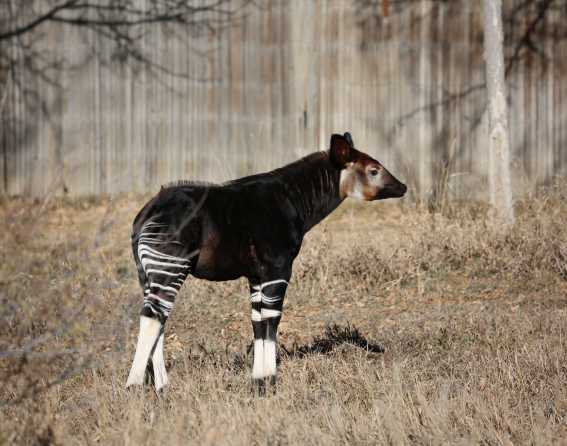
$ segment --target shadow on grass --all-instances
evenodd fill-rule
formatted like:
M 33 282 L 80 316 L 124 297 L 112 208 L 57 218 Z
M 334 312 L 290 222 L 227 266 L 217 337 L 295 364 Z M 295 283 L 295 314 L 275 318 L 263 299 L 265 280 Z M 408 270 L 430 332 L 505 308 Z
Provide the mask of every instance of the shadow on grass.
M 313 355 L 327 355 L 344 345 L 351 345 L 371 353 L 381 353 L 385 351 L 383 346 L 368 340 L 357 328 L 348 324 L 344 326 L 333 324 L 326 327 L 322 336 L 315 337 L 312 342 L 299 346 L 295 344 L 290 349 L 281 343 L 279 347 L 278 362 L 303 358 Z M 247 370 L 252 361 L 253 355 L 253 341 L 243 353 L 238 353 L 226 351 L 210 350 L 202 344 L 196 344 L 187 355 L 193 367 L 201 368 L 207 365 L 228 370 L 235 373 L 239 373 Z M 177 366 L 180 360 L 167 362 L 168 371 Z
M 357 328 L 349 324 L 342 326 L 333 324 L 326 327 L 323 336 L 317 337 L 312 342 L 302 346 L 295 345 L 289 351 L 283 344 L 281 347 L 287 357 L 291 359 L 298 358 L 303 358 L 310 355 L 323 355 L 331 353 L 337 348 L 343 345 L 352 345 L 372 353 L 382 353 L 385 351 L 383 346 L 368 340 L 361 334 Z

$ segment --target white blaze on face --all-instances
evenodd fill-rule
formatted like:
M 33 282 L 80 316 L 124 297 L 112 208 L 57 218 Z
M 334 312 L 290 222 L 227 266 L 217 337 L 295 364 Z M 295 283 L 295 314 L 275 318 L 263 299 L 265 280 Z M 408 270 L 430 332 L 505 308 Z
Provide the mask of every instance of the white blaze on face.
M 384 182 L 383 178 L 384 174 L 384 168 L 380 168 L 372 167 L 367 170 L 367 177 L 370 185 L 371 185 L 379 189 L 383 189 L 384 187 Z M 377 170 L 377 174 L 373 174 L 376 172 Z
M 361 200 L 368 200 L 375 196 L 384 186 L 383 175 L 384 169 L 378 166 L 370 165 L 365 166 L 354 163 L 350 163 L 341 171 L 340 178 L 340 184 L 339 188 L 342 199 L 348 197 Z
M 341 170 L 339 188 L 341 197 L 344 198 L 348 197 L 356 199 L 364 200 L 364 196 L 361 188 L 358 181 L 356 181 L 356 173 L 353 167 L 355 163 L 349 163 L 345 168 Z

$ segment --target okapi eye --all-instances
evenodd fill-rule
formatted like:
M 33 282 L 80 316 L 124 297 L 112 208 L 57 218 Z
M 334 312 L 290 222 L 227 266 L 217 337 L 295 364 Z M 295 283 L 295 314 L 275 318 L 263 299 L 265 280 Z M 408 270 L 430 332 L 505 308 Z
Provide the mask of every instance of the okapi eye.
M 374 169 L 370 169 L 369 174 L 370 172 L 370 175 L 374 176 L 378 175 L 378 169 L 372 168 Z

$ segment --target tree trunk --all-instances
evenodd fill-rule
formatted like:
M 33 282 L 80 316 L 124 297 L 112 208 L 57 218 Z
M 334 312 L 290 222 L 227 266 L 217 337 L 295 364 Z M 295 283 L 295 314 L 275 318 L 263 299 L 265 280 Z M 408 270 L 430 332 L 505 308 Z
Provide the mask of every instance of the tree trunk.
M 490 201 L 493 207 L 495 218 L 508 225 L 514 222 L 510 168 L 510 151 L 508 127 L 504 61 L 503 50 L 502 5 L 501 0 L 483 0 L 484 44 L 484 56 L 486 67 L 486 74 L 488 98 L 488 133 Z

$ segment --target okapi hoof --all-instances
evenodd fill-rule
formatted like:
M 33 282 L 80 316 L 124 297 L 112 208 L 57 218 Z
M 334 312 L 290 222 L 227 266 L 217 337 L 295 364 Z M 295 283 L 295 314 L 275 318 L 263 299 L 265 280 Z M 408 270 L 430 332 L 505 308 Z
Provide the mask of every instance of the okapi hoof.
M 144 383 L 142 382 L 128 380 L 124 388 L 125 388 L 126 391 L 130 391 L 132 392 L 136 390 L 134 389 L 141 389 L 145 387 Z
M 128 377 L 125 387 L 126 390 L 131 390 L 141 388 L 143 388 L 147 386 L 148 378 L 147 372 L 144 372 L 144 374 L 133 374 L 131 373 Z
M 128 393 L 132 393 L 137 394 L 140 392 L 145 395 L 154 393 L 157 398 L 161 398 L 166 394 L 166 390 L 167 386 L 158 387 L 150 383 L 146 379 L 146 382 L 128 382 L 125 387 L 125 391 Z
M 151 360 L 150 360 L 144 372 L 143 377 L 139 375 L 129 376 L 125 388 L 128 390 L 138 388 L 155 387 L 155 378 L 152 364 Z
M 268 376 L 270 377 L 258 378 L 252 378 L 252 391 L 254 396 L 263 397 L 267 395 L 272 394 L 272 395 L 276 393 L 276 376 Z

